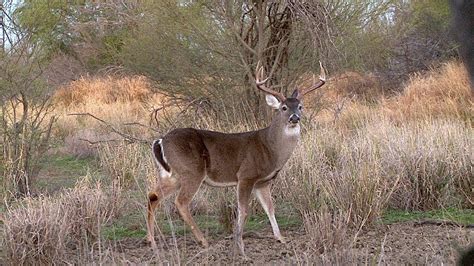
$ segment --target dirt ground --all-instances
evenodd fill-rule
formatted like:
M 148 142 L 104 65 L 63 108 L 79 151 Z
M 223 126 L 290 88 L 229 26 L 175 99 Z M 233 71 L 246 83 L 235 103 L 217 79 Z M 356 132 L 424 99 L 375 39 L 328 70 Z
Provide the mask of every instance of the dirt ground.
M 287 239 L 287 243 L 283 244 L 273 240 L 270 228 L 257 232 L 249 232 L 244 239 L 248 258 L 244 258 L 233 253 L 233 240 L 221 235 L 207 236 L 211 246 L 207 249 L 203 249 L 195 243 L 191 234 L 178 237 L 166 236 L 164 240 L 157 240 L 160 249 L 155 253 L 143 240 L 129 238 L 112 243 L 108 250 L 108 256 L 116 262 L 138 264 L 148 263 L 155 264 L 206 264 L 214 265 L 219 264 L 318 264 L 334 265 L 361 264 L 383 264 L 387 265 L 416 264 L 454 265 L 458 259 L 459 251 L 465 247 L 474 244 L 474 229 L 442 225 L 418 225 L 412 222 L 380 226 L 369 231 L 360 232 L 354 241 L 354 234 L 347 239 L 350 244 L 345 247 L 336 248 L 335 251 L 327 251 L 320 255 L 320 249 L 314 246 L 309 236 L 304 234 L 304 230 L 295 228 L 283 232 Z

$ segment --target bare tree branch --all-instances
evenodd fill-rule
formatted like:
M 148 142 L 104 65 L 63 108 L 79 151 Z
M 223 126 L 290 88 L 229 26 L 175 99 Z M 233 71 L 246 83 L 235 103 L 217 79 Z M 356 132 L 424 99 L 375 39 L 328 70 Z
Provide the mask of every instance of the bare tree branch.
M 71 113 L 67 115 L 74 116 L 88 116 L 98 121 L 103 124 L 113 132 L 119 135 L 124 138 L 127 142 L 132 143 L 141 143 L 151 145 L 151 141 L 138 138 L 125 133 L 119 130 L 115 127 L 109 123 L 102 119 L 90 113 Z

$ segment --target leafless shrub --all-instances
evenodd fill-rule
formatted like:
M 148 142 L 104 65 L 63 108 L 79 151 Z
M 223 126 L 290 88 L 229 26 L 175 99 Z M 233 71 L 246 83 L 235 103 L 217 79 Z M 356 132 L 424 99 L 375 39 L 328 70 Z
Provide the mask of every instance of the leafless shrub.
M 48 98 L 43 99 L 38 101 L 30 98 L 24 93 L 19 93 L 12 96 L 7 100 L 1 102 L 0 132 L 2 139 L 1 146 L 4 154 L 0 158 L 4 166 L 3 173 L 4 178 L 3 183 L 5 189 L 14 196 L 25 195 L 29 194 L 32 181 L 38 173 L 40 167 L 39 162 L 40 158 L 49 147 L 48 146 L 51 135 L 52 127 L 55 121 L 55 117 L 50 115 L 52 108 Z
M 19 28 L 14 20 L 15 16 L 4 16 L 10 21 L 6 22 L 11 26 L 7 32 L 3 26 L 3 41 L 8 40 L 9 44 L 8 50 L 3 44 L 0 51 L 0 136 L 2 140 L 0 144 L 3 154 L 0 158 L 0 162 L 3 166 L 3 187 L 6 191 L 5 195 L 15 197 L 29 195 L 31 182 L 36 176 L 40 167 L 39 161 L 41 157 L 48 148 L 52 127 L 56 119 L 51 115 L 52 107 L 45 82 L 41 79 L 42 71 L 40 64 L 41 58 L 39 49 L 30 42 L 31 35 Z M 2 19 L 5 11 L 12 7 L 10 2 L 0 8 Z

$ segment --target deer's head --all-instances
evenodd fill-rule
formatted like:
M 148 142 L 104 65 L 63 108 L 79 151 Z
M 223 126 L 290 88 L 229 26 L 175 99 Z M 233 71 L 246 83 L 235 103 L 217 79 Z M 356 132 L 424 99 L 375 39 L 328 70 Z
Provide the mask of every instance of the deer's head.
M 321 73 L 319 79 L 319 81 L 306 88 L 296 88 L 293 92 L 290 97 L 287 97 L 281 93 L 275 91 L 264 85 L 269 78 L 262 80 L 261 77 L 263 74 L 263 67 L 257 68 L 256 79 L 256 84 L 258 88 L 266 93 L 266 101 L 269 106 L 278 111 L 273 118 L 281 124 L 286 124 L 290 128 L 298 127 L 302 114 L 303 106 L 302 99 L 305 95 L 319 88 L 325 84 L 326 77 L 325 76 L 325 71 L 320 62 Z

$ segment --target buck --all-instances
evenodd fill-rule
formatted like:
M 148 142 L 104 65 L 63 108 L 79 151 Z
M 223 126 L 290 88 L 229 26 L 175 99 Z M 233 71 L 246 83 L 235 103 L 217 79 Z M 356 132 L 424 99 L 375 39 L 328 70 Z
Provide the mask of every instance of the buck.
M 247 216 L 247 210 L 253 191 L 268 216 L 276 241 L 285 242 L 284 238 L 281 234 L 275 216 L 271 193 L 271 184 L 285 164 L 295 148 L 300 137 L 300 121 L 302 113 L 302 97 L 325 84 L 325 71 L 321 64 L 321 72 L 319 81 L 304 89 L 296 88 L 289 98 L 264 85 L 268 79 L 260 80 L 263 73 L 263 68 L 257 68 L 256 77 L 256 87 L 267 94 L 266 101 L 269 106 L 276 110 L 270 126 L 259 130 L 247 132 L 230 134 L 191 128 L 180 128 L 172 130 L 161 139 L 155 140 L 152 146 L 153 155 L 159 170 L 156 186 L 148 195 L 147 230 L 147 239 L 155 248 L 154 231 L 154 211 L 159 203 L 173 192 L 179 191 L 175 201 L 176 206 L 182 218 L 190 228 L 195 237 L 202 246 L 208 247 L 207 241 L 195 222 L 189 210 L 191 200 L 203 183 L 215 187 L 236 186 L 238 209 L 237 221 L 234 231 L 234 239 L 241 254 L 245 257 L 244 244 L 242 238 L 244 224 Z

